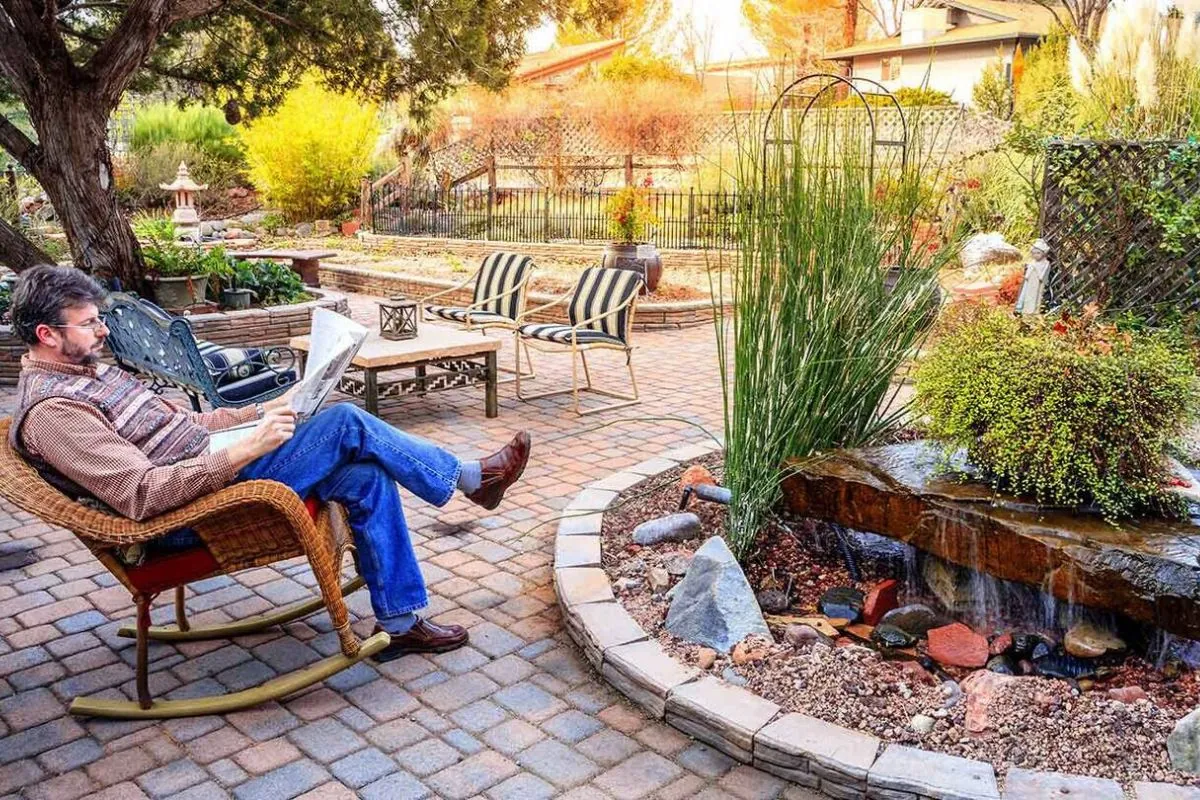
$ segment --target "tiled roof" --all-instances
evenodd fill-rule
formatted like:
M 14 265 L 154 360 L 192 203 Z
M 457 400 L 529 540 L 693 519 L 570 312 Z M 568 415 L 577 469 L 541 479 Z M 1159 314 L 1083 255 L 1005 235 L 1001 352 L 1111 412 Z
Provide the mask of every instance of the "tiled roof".
M 526 55 L 512 74 L 513 81 L 524 82 L 546 77 L 607 57 L 624 45 L 625 39 L 612 39 L 563 47 Z

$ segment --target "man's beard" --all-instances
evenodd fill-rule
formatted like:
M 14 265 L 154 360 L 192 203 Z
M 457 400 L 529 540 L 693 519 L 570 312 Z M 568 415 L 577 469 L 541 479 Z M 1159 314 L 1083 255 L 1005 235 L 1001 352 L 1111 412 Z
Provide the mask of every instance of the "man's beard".
M 80 366 L 93 366 L 99 362 L 99 349 L 93 349 L 77 346 L 69 341 L 64 341 L 63 354 L 71 363 Z

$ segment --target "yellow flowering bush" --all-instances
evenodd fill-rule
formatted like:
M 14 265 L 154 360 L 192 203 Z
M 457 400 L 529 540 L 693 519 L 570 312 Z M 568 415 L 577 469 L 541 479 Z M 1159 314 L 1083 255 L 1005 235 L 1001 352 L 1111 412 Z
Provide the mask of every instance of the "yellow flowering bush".
M 378 110 L 375 106 L 350 95 L 336 93 L 322 87 L 314 77 L 308 76 L 286 99 L 276 112 L 249 125 L 242 131 L 252 180 L 270 203 L 294 220 L 330 218 L 347 209 L 357 197 L 361 178 L 369 172 L 372 151 L 379 133 Z

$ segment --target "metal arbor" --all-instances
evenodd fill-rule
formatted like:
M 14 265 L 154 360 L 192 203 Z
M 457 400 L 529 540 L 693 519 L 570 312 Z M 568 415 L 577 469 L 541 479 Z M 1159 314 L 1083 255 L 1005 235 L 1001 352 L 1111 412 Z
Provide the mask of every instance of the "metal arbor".
M 869 133 L 869 179 L 874 180 L 876 151 L 880 148 L 898 148 L 901 170 L 907 165 L 908 149 L 908 125 L 903 108 L 892 93 L 876 80 L 860 77 L 847 77 L 830 73 L 810 73 L 791 82 L 778 94 L 767 115 L 762 131 L 763 181 L 765 186 L 767 175 L 766 167 L 768 148 L 773 147 L 782 149 L 804 144 L 795 138 L 785 138 L 783 127 L 783 112 L 800 108 L 801 112 L 799 123 L 794 129 L 798 138 L 803 132 L 803 127 L 810 111 L 815 108 L 823 112 L 833 110 L 822 104 L 822 99 L 831 103 L 842 88 L 861 103 L 861 109 L 853 106 L 842 110 L 849 114 L 865 111 L 866 126 Z M 893 136 L 881 136 L 878 114 L 885 109 L 893 111 L 898 120 L 898 129 Z M 781 128 L 772 136 L 773 123 Z

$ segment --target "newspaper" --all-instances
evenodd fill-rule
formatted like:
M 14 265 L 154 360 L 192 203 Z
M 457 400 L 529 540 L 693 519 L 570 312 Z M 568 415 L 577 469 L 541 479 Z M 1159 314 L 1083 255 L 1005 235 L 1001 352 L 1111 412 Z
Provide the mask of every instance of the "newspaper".
M 303 378 L 295 387 L 290 404 L 291 408 L 296 414 L 298 424 L 305 422 L 321 407 L 336 386 L 369 333 L 366 328 L 350 319 L 327 309 L 317 307 L 313 313 L 308 354 Z M 210 434 L 209 453 L 225 449 L 248 436 L 258 423 L 254 422 Z

